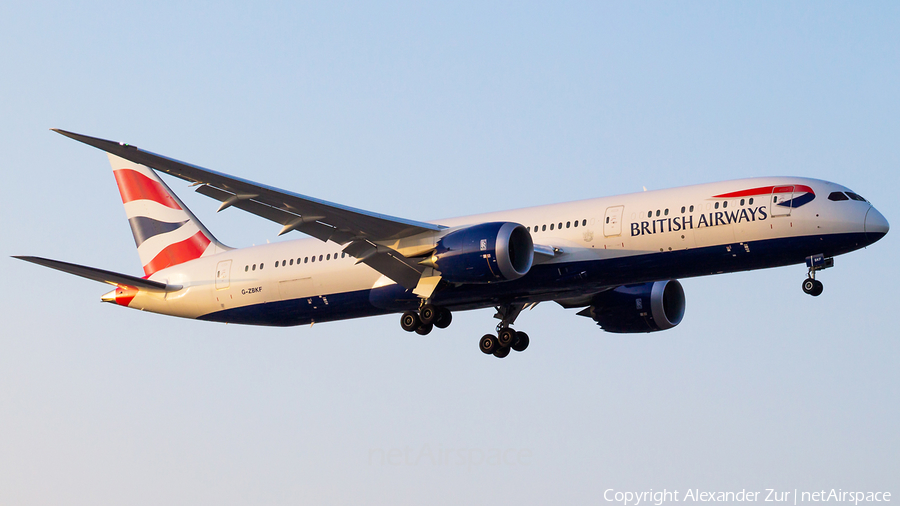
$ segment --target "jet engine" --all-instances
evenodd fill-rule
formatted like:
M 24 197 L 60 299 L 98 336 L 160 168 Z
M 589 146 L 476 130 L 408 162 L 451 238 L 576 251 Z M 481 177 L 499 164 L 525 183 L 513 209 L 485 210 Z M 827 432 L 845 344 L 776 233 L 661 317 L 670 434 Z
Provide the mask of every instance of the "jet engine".
M 486 283 L 506 281 L 518 279 L 528 273 L 532 265 L 534 257 L 534 247 L 530 233 L 520 224 L 508 222 L 492 222 L 472 226 L 449 233 L 440 239 L 431 257 L 422 262 L 437 269 L 445 280 L 455 283 Z
M 681 284 L 676 280 L 669 280 L 633 285 L 625 285 L 596 295 L 591 299 L 591 306 L 577 314 L 592 317 L 604 331 L 616 333 L 642 333 L 669 329 L 677 325 L 682 321 L 685 310 L 685 295 Z

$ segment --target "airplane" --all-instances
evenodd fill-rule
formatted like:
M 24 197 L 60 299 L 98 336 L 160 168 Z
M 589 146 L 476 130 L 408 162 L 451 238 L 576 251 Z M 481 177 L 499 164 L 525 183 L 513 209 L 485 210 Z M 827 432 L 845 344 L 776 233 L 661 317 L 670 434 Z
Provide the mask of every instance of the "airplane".
M 107 152 L 144 270 L 141 277 L 33 256 L 14 257 L 114 286 L 101 300 L 127 307 L 186 318 L 247 325 L 296 326 L 400 312 L 401 328 L 422 335 L 451 325 L 452 312 L 493 307 L 500 322 L 478 341 L 481 352 L 502 358 L 528 347 L 531 337 L 512 328 L 521 311 L 551 300 L 594 320 L 603 330 L 615 333 L 640 333 L 667 330 L 681 323 L 685 313 L 685 293 L 677 279 L 806 263 L 807 275 L 802 284 L 803 292 L 817 297 L 824 290 L 815 273 L 834 265 L 834 257 L 868 246 L 886 235 L 890 227 L 884 216 L 859 194 L 832 182 L 800 177 L 758 177 L 429 221 L 416 221 L 378 214 L 271 187 L 185 163 L 126 144 L 55 129 L 58 133 Z M 159 177 L 160 172 L 188 181 L 201 194 L 221 202 L 218 211 L 234 207 L 280 224 L 279 236 L 296 231 L 311 237 L 237 249 L 221 244 Z

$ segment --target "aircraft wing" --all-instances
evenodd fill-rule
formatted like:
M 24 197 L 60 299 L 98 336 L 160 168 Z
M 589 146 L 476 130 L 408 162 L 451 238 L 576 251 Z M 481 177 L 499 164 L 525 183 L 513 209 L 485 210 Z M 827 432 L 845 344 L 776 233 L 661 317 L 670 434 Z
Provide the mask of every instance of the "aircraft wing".
M 115 286 L 124 285 L 150 291 L 169 292 L 181 290 L 183 286 L 177 285 L 170 285 L 133 276 L 81 265 L 32 256 L 13 256 L 15 258 L 83 277 L 92 280 L 106 283 Z
M 233 206 L 283 225 L 280 235 L 296 229 L 321 240 L 344 244 L 354 241 L 388 241 L 425 232 L 443 230 L 443 226 L 393 217 L 370 212 L 275 188 L 182 162 L 126 144 L 92 137 L 58 129 L 52 129 L 56 132 L 125 159 L 191 182 L 199 186 L 197 192 L 222 202 L 220 210 Z

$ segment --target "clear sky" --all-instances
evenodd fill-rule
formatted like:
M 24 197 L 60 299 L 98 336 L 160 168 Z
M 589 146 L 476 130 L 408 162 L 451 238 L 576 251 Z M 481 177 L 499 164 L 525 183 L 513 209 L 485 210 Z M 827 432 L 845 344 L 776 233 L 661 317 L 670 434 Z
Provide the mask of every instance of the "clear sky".
M 397 315 L 277 330 L 159 317 L 98 302 L 105 286 L 7 258 L 15 254 L 40 255 L 138 275 L 141 267 L 105 154 L 48 131 L 54 127 L 122 141 L 223 172 L 372 211 L 421 220 L 758 175 L 804 175 L 846 184 L 873 202 L 895 227 L 900 223 L 900 200 L 896 195 L 900 157 L 900 5 L 895 2 L 521 3 L 198 3 L 34 2 L 0 3 L 0 150 L 2 154 L 0 336 L 0 504 L 598 504 L 605 490 L 829 490 L 891 491 L 900 501 L 900 345 L 898 339 L 898 230 L 866 249 L 840 257 L 821 276 L 825 293 L 816 299 L 801 293 L 804 266 L 683 280 L 688 308 L 682 325 L 663 333 L 607 335 L 590 320 L 548 302 L 521 316 L 516 325 L 531 335 L 531 347 L 502 361 L 479 353 L 476 340 L 495 326 L 490 309 L 456 314 L 451 328 L 423 337 L 401 331 Z M 169 183 L 222 243 L 243 246 L 277 240 L 279 226 L 199 196 L 178 180 Z

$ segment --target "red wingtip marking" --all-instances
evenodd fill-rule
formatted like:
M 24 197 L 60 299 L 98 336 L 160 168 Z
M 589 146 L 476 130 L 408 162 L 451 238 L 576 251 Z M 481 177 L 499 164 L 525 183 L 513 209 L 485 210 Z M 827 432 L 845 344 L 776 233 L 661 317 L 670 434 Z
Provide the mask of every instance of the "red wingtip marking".
M 202 231 L 199 231 L 191 237 L 183 241 L 169 245 L 144 266 L 145 274 L 148 276 L 162 269 L 198 258 L 204 253 L 211 241 L 204 235 Z
M 128 169 L 113 170 L 123 203 L 127 203 L 137 200 L 151 200 L 170 208 L 180 210 L 182 209 L 172 197 L 163 185 L 134 170 Z

